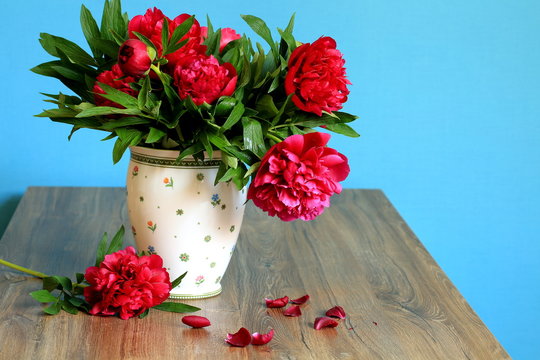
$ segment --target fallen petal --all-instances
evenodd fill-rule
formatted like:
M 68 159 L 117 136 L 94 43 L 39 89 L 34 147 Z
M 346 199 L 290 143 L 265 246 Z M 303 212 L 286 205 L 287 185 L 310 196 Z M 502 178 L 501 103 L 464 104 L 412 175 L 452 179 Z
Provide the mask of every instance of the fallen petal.
M 309 300 L 310 296 L 306 294 L 306 295 L 303 296 L 297 299 L 291 300 L 291 303 L 299 305 L 306 303 Z
M 286 296 L 275 300 L 266 298 L 265 299 L 266 304 L 268 308 L 279 308 L 283 307 L 287 305 L 289 301 L 289 298 Z
M 326 314 L 327 316 L 340 318 L 341 319 L 345 319 L 346 315 L 346 314 L 344 310 L 341 306 L 335 306 L 327 311 Z
M 250 332 L 246 329 L 247 328 L 241 327 L 238 332 L 234 334 L 227 334 L 227 338 L 224 340 L 231 345 L 239 347 L 244 347 L 250 344 L 252 339 Z
M 261 334 L 257 332 L 253 333 L 252 336 L 251 344 L 254 345 L 262 345 L 266 344 L 271 341 L 274 335 L 274 330 L 272 329 L 266 334 Z
M 194 328 L 199 328 L 206 327 L 211 325 L 210 321 L 206 318 L 201 316 L 197 316 L 191 315 L 193 316 L 184 316 L 181 321 L 185 324 Z
M 329 317 L 317 317 L 315 320 L 314 325 L 314 329 L 319 330 L 322 328 L 326 327 L 330 327 L 332 328 L 338 326 L 338 322 L 335 320 Z
M 283 313 L 285 316 L 296 317 L 303 315 L 302 314 L 299 306 L 295 305 L 294 305 L 283 311 Z

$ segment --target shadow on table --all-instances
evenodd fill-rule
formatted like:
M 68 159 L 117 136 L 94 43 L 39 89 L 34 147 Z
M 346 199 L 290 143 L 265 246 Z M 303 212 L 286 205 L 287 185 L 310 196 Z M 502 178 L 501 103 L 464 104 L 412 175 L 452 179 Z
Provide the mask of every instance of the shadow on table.
M 6 228 L 14 212 L 22 197 L 22 195 L 12 195 L 6 200 L 0 203 L 0 240 L 3 235 Z

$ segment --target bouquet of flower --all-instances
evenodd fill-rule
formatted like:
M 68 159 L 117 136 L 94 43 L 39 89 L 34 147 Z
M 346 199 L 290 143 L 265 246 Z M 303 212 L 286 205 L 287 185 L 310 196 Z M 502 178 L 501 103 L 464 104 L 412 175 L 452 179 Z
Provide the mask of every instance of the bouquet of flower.
M 294 15 L 284 30 L 279 29 L 280 40 L 276 42 L 265 22 L 256 16 L 242 15 L 243 20 L 268 44 L 268 51 L 261 45 L 229 28 L 215 29 L 209 19 L 203 27 L 192 15 L 182 14 L 170 19 L 156 7 L 130 19 L 121 9 L 120 0 L 106 0 L 100 26 L 85 6 L 81 7 L 81 23 L 91 54 L 67 39 L 43 33 L 39 41 L 46 51 L 57 59 L 32 68 L 36 73 L 57 78 L 76 95 L 44 94 L 56 107 L 36 115 L 72 125 L 71 137 L 75 131 L 84 128 L 105 131 L 108 139 L 116 138 L 113 150 L 113 162 L 118 162 L 129 145 L 178 150 L 180 159 L 190 155 L 197 159 L 211 158 L 216 150 L 221 151 L 221 164 L 215 182 L 233 181 L 239 189 L 251 182 L 247 197 L 271 215 L 287 221 L 295 219 L 312 220 L 329 205 L 330 196 L 341 191 L 340 182 L 348 176 L 349 168 L 346 156 L 326 146 L 330 134 L 317 132 L 313 128 L 321 127 L 329 131 L 354 137 L 359 136 L 348 124 L 357 117 L 340 111 L 349 93 L 343 58 L 332 38 L 322 37 L 310 43 L 300 44 L 293 36 Z

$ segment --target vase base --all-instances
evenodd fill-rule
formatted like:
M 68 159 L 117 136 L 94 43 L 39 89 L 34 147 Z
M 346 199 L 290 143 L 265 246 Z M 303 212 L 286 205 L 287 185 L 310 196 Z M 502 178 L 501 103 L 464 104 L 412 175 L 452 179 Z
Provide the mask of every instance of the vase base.
M 169 297 L 169 299 L 177 299 L 181 300 L 190 299 L 203 299 L 213 297 L 219 295 L 222 291 L 222 289 L 221 284 L 218 289 L 205 293 L 199 294 L 195 294 L 171 293 Z

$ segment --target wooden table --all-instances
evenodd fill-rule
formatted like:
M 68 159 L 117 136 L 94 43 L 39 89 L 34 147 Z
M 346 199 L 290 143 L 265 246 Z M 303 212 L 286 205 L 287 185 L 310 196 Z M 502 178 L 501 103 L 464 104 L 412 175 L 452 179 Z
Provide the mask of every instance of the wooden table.
M 43 314 L 41 306 L 27 294 L 40 288 L 40 281 L 5 267 L 0 267 L 0 359 L 11 359 L 274 359 L 503 359 L 509 356 L 456 289 L 380 190 L 347 190 L 332 199 L 333 206 L 315 221 L 286 223 L 267 216 L 249 203 L 236 252 L 223 281 L 223 294 L 210 299 L 185 301 L 204 309 L 197 314 L 209 317 L 213 325 L 205 329 L 191 329 L 181 323 L 181 315 L 154 310 L 144 319 L 125 320 L 92 316 L 85 314 L 48 316 Z M 128 226 L 124 188 L 34 188 L 28 190 L 19 205 L 0 243 L 0 258 L 50 274 L 72 276 L 93 263 L 96 245 L 104 232 L 113 233 L 123 224 Z M 236 332 L 242 325 L 252 331 L 266 332 L 271 328 L 275 329 L 275 337 L 268 345 L 234 348 L 222 341 L 228 332 Z M 281 309 L 266 309 L 264 297 L 299 297 L 307 293 L 312 297 L 302 308 L 303 316 L 296 318 L 283 317 Z M 313 330 L 313 320 L 335 305 L 343 306 L 348 316 L 335 329 Z

